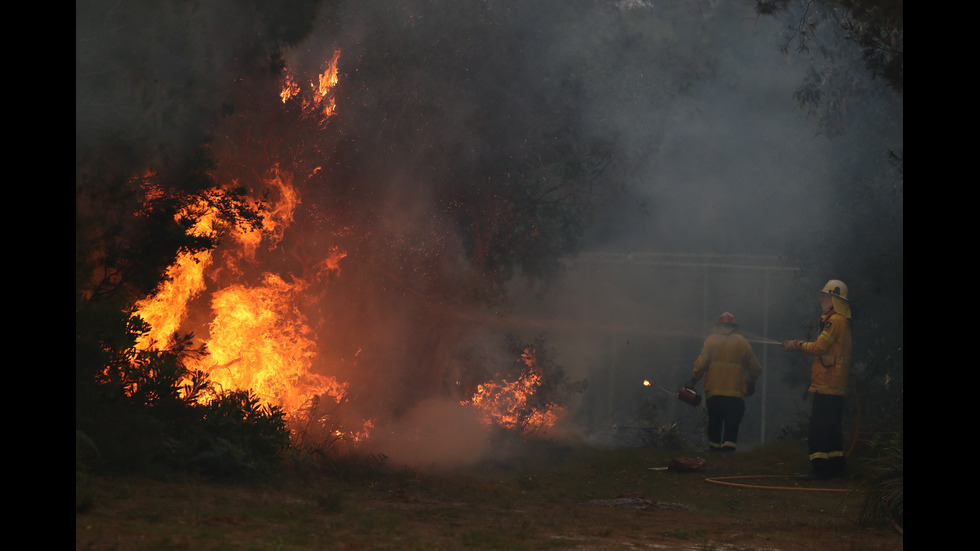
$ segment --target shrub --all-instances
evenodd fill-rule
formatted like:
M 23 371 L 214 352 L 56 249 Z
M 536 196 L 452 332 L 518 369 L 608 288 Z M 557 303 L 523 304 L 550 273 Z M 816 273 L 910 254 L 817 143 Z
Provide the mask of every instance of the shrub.
M 99 305 L 80 298 L 76 303 L 76 471 L 99 470 L 108 472 L 153 473 L 175 470 L 219 478 L 250 478 L 268 473 L 277 467 L 283 451 L 289 446 L 289 434 L 282 410 L 264 405 L 249 391 L 217 393 L 204 373 L 187 369 L 184 359 L 196 351 L 189 349 L 190 337 L 176 338 L 167 350 L 141 350 L 136 347 L 137 338 L 148 329 L 140 319 L 107 305 Z M 201 396 L 213 396 L 209 402 L 200 401 Z M 87 450 L 98 450 L 97 456 Z
M 873 523 L 884 521 L 893 522 L 899 529 L 904 529 L 904 516 L 903 433 L 899 431 L 878 439 L 874 446 L 874 457 L 865 464 L 866 474 L 862 484 L 868 492 L 859 517 L 862 522 Z

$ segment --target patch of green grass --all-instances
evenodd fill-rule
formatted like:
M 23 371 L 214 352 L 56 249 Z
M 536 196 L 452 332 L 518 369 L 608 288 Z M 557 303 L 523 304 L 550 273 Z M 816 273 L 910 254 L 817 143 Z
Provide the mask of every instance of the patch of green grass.
M 880 438 L 873 446 L 873 456 L 862 465 L 862 485 L 866 492 L 866 497 L 862 506 L 860 518 L 863 523 L 870 524 L 882 522 L 891 522 L 901 529 L 904 529 L 904 453 L 903 432 L 897 432 Z

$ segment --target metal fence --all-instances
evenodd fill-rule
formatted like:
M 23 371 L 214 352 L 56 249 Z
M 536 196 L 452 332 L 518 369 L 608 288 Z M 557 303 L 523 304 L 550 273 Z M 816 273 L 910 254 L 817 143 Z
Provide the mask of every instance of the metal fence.
M 755 396 L 748 399 L 746 417 L 741 429 L 740 446 L 765 442 L 780 426 L 793 422 L 801 409 L 800 394 L 789 390 L 780 374 L 789 368 L 778 344 L 781 339 L 799 337 L 791 327 L 799 327 L 799 290 L 795 280 L 798 268 L 781 264 L 775 256 L 638 253 L 585 253 L 568 262 L 566 275 L 544 302 L 528 302 L 529 308 L 517 314 L 518 319 L 542 329 L 560 355 L 559 361 L 572 376 L 586 377 L 590 385 L 579 412 L 583 422 L 596 427 L 642 427 L 651 422 L 649 410 L 655 410 L 669 425 L 672 417 L 696 425 L 689 407 L 660 390 L 676 390 L 689 376 L 703 340 L 722 312 L 734 313 L 742 334 L 751 342 L 764 371 Z M 679 426 L 692 438 L 700 436 L 699 428 Z M 661 427 L 646 427 L 655 432 Z

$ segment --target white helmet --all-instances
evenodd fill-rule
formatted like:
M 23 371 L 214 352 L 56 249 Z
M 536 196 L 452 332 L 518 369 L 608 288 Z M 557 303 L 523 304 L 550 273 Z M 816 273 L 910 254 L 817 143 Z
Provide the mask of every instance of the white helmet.
M 848 301 L 848 292 L 847 287 L 841 280 L 832 279 L 826 283 L 821 292 L 829 294 L 841 299 Z
M 851 314 L 848 296 L 847 286 L 843 282 L 839 280 L 832 279 L 827 282 L 821 292 L 832 297 L 832 301 L 834 310 L 848 319 L 851 319 Z

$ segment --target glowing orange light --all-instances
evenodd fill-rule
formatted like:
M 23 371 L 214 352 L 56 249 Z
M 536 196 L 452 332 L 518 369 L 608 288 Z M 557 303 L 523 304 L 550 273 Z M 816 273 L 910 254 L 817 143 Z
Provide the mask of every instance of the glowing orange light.
M 336 103 L 331 91 L 339 81 L 338 66 L 341 50 L 337 49 L 324 72 L 320 74 L 316 82 L 311 83 L 312 93 L 312 97 L 304 102 L 304 110 L 311 115 L 318 112 L 322 114 L 321 121 L 325 121 L 336 112 Z
M 341 53 L 341 49 L 336 49 L 325 70 L 317 76 L 316 80 L 310 83 L 310 96 L 302 99 L 302 109 L 305 117 L 317 117 L 322 124 L 336 112 L 336 101 L 332 94 L 332 90 L 339 82 L 339 75 L 338 66 Z M 302 94 L 302 89 L 288 72 L 284 72 L 283 81 L 280 91 L 280 98 L 284 104 Z
M 284 74 L 284 80 L 280 95 L 283 104 L 300 93 L 300 87 L 292 78 L 289 74 Z
M 347 386 L 333 378 L 316 373 L 312 366 L 317 353 L 313 334 L 295 305 L 297 296 L 307 288 L 306 283 L 300 280 L 287 281 L 278 275 L 266 273 L 260 284 L 254 286 L 234 285 L 216 292 L 212 299 L 214 318 L 210 325 L 209 357 L 201 367 L 209 373 L 211 381 L 224 389 L 250 389 L 264 402 L 279 405 L 288 414 L 296 411 L 314 396 L 329 395 L 339 402 L 346 393 Z
M 472 404 L 480 413 L 485 423 L 492 424 L 507 428 L 520 428 L 527 434 L 555 424 L 563 411 L 559 406 L 547 406 L 535 409 L 529 405 L 541 384 L 541 368 L 537 365 L 533 349 L 527 347 L 522 355 L 522 360 L 527 368 L 516 381 L 487 382 L 478 386 L 477 391 L 468 402 L 462 404 Z
M 187 311 L 187 304 L 205 289 L 204 274 L 205 270 L 211 263 L 212 258 L 210 250 L 196 253 L 180 253 L 173 264 L 167 269 L 167 280 L 163 283 L 154 296 L 146 298 L 136 303 L 136 312 L 152 329 L 138 341 L 137 348 L 145 350 L 165 348 L 172 335 L 178 331 Z M 198 220 L 187 233 L 197 236 L 204 236 L 213 233 L 216 214 L 203 200 L 198 205 L 194 205 L 174 215 L 178 219 L 193 215 Z M 212 194 L 221 194 L 220 190 L 214 190 Z M 191 209 L 198 209 L 196 213 L 190 213 Z

